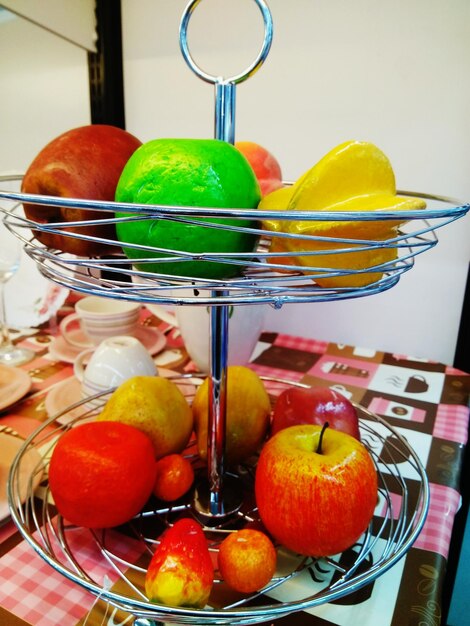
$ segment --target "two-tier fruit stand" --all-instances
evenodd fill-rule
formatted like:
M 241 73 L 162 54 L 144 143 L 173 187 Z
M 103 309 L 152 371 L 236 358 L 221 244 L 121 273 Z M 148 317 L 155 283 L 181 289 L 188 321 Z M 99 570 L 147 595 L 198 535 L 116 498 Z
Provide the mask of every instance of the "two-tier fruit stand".
M 300 252 L 269 252 L 270 232 L 260 227 L 260 220 L 299 220 L 295 212 L 143 205 L 58 198 L 0 191 L 0 197 L 18 205 L 11 212 L 1 208 L 9 230 L 23 242 L 26 253 L 35 260 L 41 273 L 50 280 L 78 292 L 145 303 L 210 306 L 210 395 L 208 461 L 194 492 L 186 501 L 175 506 L 146 509 L 128 525 L 133 546 L 137 542 L 142 556 L 136 563 L 114 544 L 111 531 L 88 531 L 88 543 L 100 552 L 104 574 L 98 577 L 74 554 L 74 529 L 50 511 L 47 479 L 48 454 L 52 448 L 50 425 L 55 425 L 57 436 L 100 411 L 82 401 L 50 419 L 25 442 L 10 471 L 9 500 L 13 519 L 29 544 L 57 571 L 103 600 L 135 616 L 135 623 L 143 625 L 160 621 L 190 624 L 250 624 L 263 622 L 330 601 L 363 587 L 392 567 L 413 544 L 425 521 L 429 499 L 428 481 L 420 460 L 403 437 L 379 417 L 359 406 L 361 437 L 371 454 L 379 474 L 379 494 L 384 512 L 380 524 L 373 520 L 359 543 L 352 563 L 345 567 L 339 558 L 317 560 L 291 554 L 279 547 L 279 565 L 275 577 L 262 592 L 236 599 L 223 592 L 224 582 L 216 577 L 211 605 L 204 609 L 176 608 L 149 603 L 143 591 L 145 568 L 161 530 L 182 514 L 192 514 L 203 524 L 212 551 L 216 551 L 220 542 L 229 531 L 258 518 L 252 490 L 254 466 L 240 467 L 238 472 L 226 471 L 224 459 L 229 307 L 265 303 L 277 308 L 293 303 L 308 303 L 363 297 L 392 288 L 413 265 L 416 256 L 437 244 L 435 230 L 465 215 L 470 207 L 442 197 L 406 192 L 400 194 L 426 198 L 426 211 L 334 212 L 302 211 L 303 221 L 407 221 L 407 225 L 389 240 L 371 241 L 332 238 L 334 253 L 347 255 L 350 251 L 396 248 L 397 258 L 373 268 L 383 277 L 363 287 L 318 287 L 314 278 L 346 276 L 365 271 L 315 266 L 316 253 L 307 249 L 318 237 L 302 234 L 306 249 L 300 253 L 311 257 L 311 265 L 302 269 L 288 262 Z M 230 257 L 209 251 L 195 255 L 183 250 L 169 250 L 159 263 L 183 261 L 227 263 L 241 267 L 238 277 L 222 280 L 160 274 L 136 268 L 122 253 L 123 242 L 106 240 L 116 251 L 106 257 L 79 258 L 42 246 L 33 235 L 34 231 L 63 233 L 68 223 L 39 224 L 24 218 L 18 208 L 23 202 L 109 212 L 108 223 L 118 223 L 115 212 L 124 212 L 136 218 L 166 219 L 211 228 L 228 228 L 221 223 L 208 225 L 200 219 L 227 218 L 255 220 L 257 227 L 239 229 L 257 235 L 259 243 L 255 253 L 230 253 Z M 235 86 L 253 75 L 264 61 L 270 49 L 273 31 L 271 14 L 264 0 L 255 0 L 264 20 L 265 38 L 257 58 L 247 70 L 226 80 L 208 75 L 194 62 L 187 44 L 187 25 L 200 0 L 191 0 L 183 14 L 180 30 L 180 47 L 187 64 L 201 79 L 215 86 L 215 137 L 233 143 L 235 135 Z M 30 447 L 39 447 L 46 457 L 36 471 L 47 478 L 43 481 L 43 505 L 38 507 L 32 487 L 36 482 L 32 474 L 25 504 L 18 482 Z M 315 583 L 307 573 L 319 565 L 332 573 L 323 583 Z M 403 471 L 420 486 L 416 494 L 409 494 Z M 139 268 L 155 261 L 148 246 L 148 258 L 139 261 Z M 266 384 L 287 385 L 292 382 L 265 380 Z M 119 579 L 119 587 L 111 587 L 109 580 Z M 103 394 L 97 399 L 104 404 L 108 394 Z M 93 221 L 79 223 L 93 228 Z M 279 231 L 280 238 L 293 235 Z

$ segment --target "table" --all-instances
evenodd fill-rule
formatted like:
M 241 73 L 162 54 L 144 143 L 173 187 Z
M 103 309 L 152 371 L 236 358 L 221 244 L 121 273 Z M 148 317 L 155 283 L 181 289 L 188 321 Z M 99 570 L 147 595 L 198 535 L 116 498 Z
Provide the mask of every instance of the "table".
M 425 465 L 429 480 L 431 496 L 429 513 L 423 529 L 414 545 L 396 565 L 369 585 L 348 596 L 305 612 L 279 619 L 274 623 L 299 626 L 360 625 L 403 626 L 417 624 L 439 625 L 442 609 L 441 597 L 454 519 L 460 503 L 459 483 L 469 423 L 470 375 L 440 363 L 365 348 L 325 342 L 288 335 L 265 332 L 260 337 L 250 366 L 261 375 L 273 376 L 314 385 L 332 386 L 375 413 L 384 417 L 406 437 Z M 0 527 L 0 623 L 9 626 L 69 626 L 107 624 L 132 624 L 130 616 L 112 609 L 51 569 L 22 539 L 11 521 Z M 45 399 L 52 388 L 73 375 L 72 364 L 52 359 L 48 351 L 57 329 L 53 322 L 17 339 L 37 351 L 37 359 L 22 367 L 32 375 L 33 385 L 28 395 L 0 415 L 0 427 L 14 429 L 24 438 L 47 418 Z M 178 371 L 191 370 L 192 365 L 179 336 L 144 308 L 141 322 L 148 326 L 156 326 L 167 333 L 168 346 L 157 358 L 157 363 Z M 74 302 L 68 302 L 58 317 L 69 313 Z

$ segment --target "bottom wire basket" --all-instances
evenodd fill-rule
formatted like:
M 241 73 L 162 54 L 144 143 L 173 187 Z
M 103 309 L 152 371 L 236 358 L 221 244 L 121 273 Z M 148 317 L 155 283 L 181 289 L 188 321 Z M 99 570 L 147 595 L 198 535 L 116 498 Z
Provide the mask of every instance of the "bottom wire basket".
M 379 483 L 377 508 L 369 527 L 359 541 L 347 551 L 332 558 L 317 559 L 302 557 L 279 547 L 277 572 L 268 586 L 255 594 L 244 596 L 229 590 L 217 571 L 209 604 L 205 609 L 177 608 L 154 604 L 148 601 L 144 592 L 144 580 L 147 567 L 162 531 L 180 517 L 193 515 L 190 499 L 180 500 L 171 507 L 152 499 L 139 515 L 123 527 L 107 530 L 91 530 L 69 525 L 57 512 L 52 502 L 47 477 L 49 459 L 55 442 L 66 430 L 95 417 L 110 394 L 99 394 L 92 401 L 81 401 L 47 421 L 24 443 L 10 470 L 8 494 L 12 516 L 23 537 L 40 556 L 58 572 L 112 606 L 134 616 L 136 624 L 152 624 L 156 621 L 195 625 L 252 624 L 265 622 L 302 610 L 308 609 L 352 593 L 375 580 L 401 559 L 412 545 L 424 524 L 429 504 L 429 487 L 424 467 L 406 440 L 384 420 L 357 405 L 362 440 L 370 452 L 378 471 Z M 204 529 L 212 554 L 216 556 L 218 546 L 229 532 L 259 520 L 253 494 L 254 466 L 247 465 L 239 468 L 238 475 L 245 494 L 244 503 L 236 518 Z M 265 379 L 267 387 L 278 391 L 287 384 L 301 386 L 305 385 L 274 379 Z M 38 451 L 42 459 L 31 472 L 30 449 Z M 176 381 L 179 385 L 200 383 L 186 376 Z

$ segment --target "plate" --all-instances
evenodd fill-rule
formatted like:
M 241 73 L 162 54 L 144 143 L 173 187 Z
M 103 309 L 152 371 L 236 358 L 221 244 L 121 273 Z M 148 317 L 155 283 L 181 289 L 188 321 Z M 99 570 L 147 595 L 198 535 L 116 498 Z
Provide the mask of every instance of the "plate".
M 51 417 L 65 410 L 82 399 L 81 392 L 81 383 L 74 375 L 58 383 L 50 389 L 45 399 L 45 409 L 49 417 Z M 60 423 L 66 423 L 70 421 L 75 417 L 83 414 L 83 408 L 78 407 L 75 412 L 72 410 L 68 411 L 67 418 L 56 420 Z
M 146 348 L 152 356 L 163 350 L 166 345 L 166 339 L 163 333 L 158 328 L 147 326 L 139 326 L 134 335 Z M 84 349 L 73 346 L 67 342 L 61 334 L 53 340 L 49 347 L 49 353 L 52 358 L 69 363 L 73 364 L 76 358 Z M 81 329 L 70 330 L 70 334 L 75 340 L 86 343 L 87 339 Z
M 10 468 L 16 456 L 24 441 L 15 431 L 8 427 L 0 427 L 0 522 L 5 521 L 10 515 L 7 494 L 7 482 Z M 21 471 L 18 478 L 20 483 L 18 491 L 22 502 L 25 502 L 29 489 L 29 480 L 32 479 L 32 485 L 33 491 L 38 485 L 42 476 L 42 469 L 40 469 L 42 458 L 36 449 L 31 448 L 22 457 L 25 462 L 21 464 Z
M 58 383 L 50 389 L 45 399 L 45 408 L 49 418 L 66 410 L 66 409 L 82 399 L 81 390 L 81 383 L 74 375 Z M 196 391 L 192 378 L 186 379 L 181 378 L 174 381 L 185 397 L 193 398 Z M 71 421 L 78 416 L 83 415 L 83 405 L 74 410 L 67 411 L 67 415 L 62 416 L 56 420 L 63 424 Z M 169 369 L 158 367 L 159 375 L 166 378 L 177 377 L 182 375 Z M 199 385 L 202 381 L 195 378 L 194 382 Z
M 19 368 L 0 364 L 0 411 L 12 405 L 24 396 L 30 389 L 32 385 L 32 380 L 27 372 Z

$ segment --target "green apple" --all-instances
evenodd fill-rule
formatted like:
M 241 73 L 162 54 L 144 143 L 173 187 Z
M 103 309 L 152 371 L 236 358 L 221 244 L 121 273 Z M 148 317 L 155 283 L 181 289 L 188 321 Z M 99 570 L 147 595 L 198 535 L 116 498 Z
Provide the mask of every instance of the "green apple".
M 194 207 L 250 209 L 256 208 L 261 197 L 259 185 L 252 167 L 244 156 L 231 144 L 216 139 L 156 139 L 143 144 L 132 156 L 124 168 L 116 190 L 116 202 Z M 227 278 L 241 273 L 243 266 L 219 261 L 186 260 L 175 262 L 157 261 L 165 257 L 173 257 L 172 251 L 191 253 L 222 253 L 228 256 L 232 253 L 254 251 L 258 240 L 256 234 L 210 227 L 207 223 L 246 227 L 256 227 L 256 222 L 252 220 L 229 218 L 195 218 L 198 224 L 188 224 L 177 220 L 156 218 L 127 221 L 117 224 L 116 230 L 126 255 L 131 259 L 156 258 L 155 262 L 135 263 L 139 269 L 159 273 L 199 278 Z M 169 253 L 135 249 L 126 245 L 130 243 L 166 249 Z

